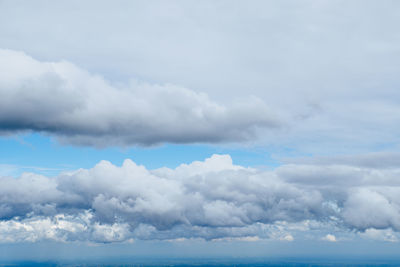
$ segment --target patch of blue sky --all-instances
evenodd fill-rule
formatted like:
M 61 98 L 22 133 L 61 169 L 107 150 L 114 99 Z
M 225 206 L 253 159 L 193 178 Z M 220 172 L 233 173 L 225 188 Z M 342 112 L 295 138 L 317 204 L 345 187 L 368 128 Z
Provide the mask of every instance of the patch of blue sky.
M 279 161 L 268 148 L 259 148 L 238 146 L 234 147 L 198 144 L 186 145 L 168 144 L 152 147 L 119 148 L 115 147 L 101 149 L 89 147 L 77 147 L 66 145 L 61 145 L 51 138 L 37 133 L 31 134 L 0 138 L 0 174 L 5 175 L 18 176 L 23 172 L 30 172 L 41 173 L 47 175 L 55 175 L 64 170 L 72 170 L 80 168 L 90 168 L 102 160 L 106 160 L 120 166 L 125 159 L 130 159 L 138 164 L 143 165 L 149 169 L 154 169 L 162 167 L 174 168 L 183 163 L 187 164 L 198 160 L 202 161 L 214 154 L 229 154 L 232 158 L 234 164 L 249 167 L 253 167 L 265 169 L 270 169 L 280 165 Z M 289 150 L 286 154 L 290 154 Z

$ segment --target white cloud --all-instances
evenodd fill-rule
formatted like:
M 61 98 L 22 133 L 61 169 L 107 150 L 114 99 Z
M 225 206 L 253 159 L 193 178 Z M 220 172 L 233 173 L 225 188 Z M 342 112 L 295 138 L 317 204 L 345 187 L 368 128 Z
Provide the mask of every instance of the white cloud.
M 327 234 L 326 236 L 321 239 L 329 242 L 336 242 L 337 240 L 335 236 L 331 234 Z
M 126 85 L 115 85 L 68 62 L 40 62 L 20 52 L 9 50 L 0 50 L 0 134 L 9 134 L 27 131 L 36 131 L 55 136 L 62 142 L 78 145 L 111 146 L 149 145 L 166 142 L 177 143 L 244 141 L 255 137 L 257 129 L 265 127 L 276 127 L 278 123 L 275 117 L 262 101 L 255 97 L 250 97 L 227 106 L 221 105 L 209 99 L 207 95 L 169 84 L 163 85 L 142 83 L 133 81 Z
M 399 80 L 399 38 L 393 33 L 399 23 L 397 3 L 388 4 L 352 2 L 342 9 L 342 3 L 309 1 L 289 5 L 283 1 L 255 1 L 251 5 L 221 1 L 211 4 L 207 1 L 183 2 L 132 2 L 117 5 L 99 1 L 80 3 L 78 9 L 73 2 L 16 5 L 11 1 L 0 1 L 0 44 L 13 50 L 0 49 L 0 135 L 34 131 L 53 136 L 63 143 L 103 147 L 112 146 L 151 145 L 164 142 L 179 143 L 213 143 L 252 140 L 264 127 L 268 130 L 279 125 L 289 126 L 276 135 L 268 131 L 262 133 L 263 143 L 326 154 L 345 151 L 369 150 L 398 144 L 400 135 Z M 398 153 L 372 153 L 359 156 L 330 157 L 295 160 L 272 171 L 262 171 L 233 165 L 230 156 L 214 156 L 204 161 L 180 166 L 175 169 L 164 168 L 149 170 L 128 160 L 120 168 L 104 160 L 94 167 L 61 174 L 56 177 L 28 173 L 16 178 L 0 177 L 0 233 L 2 240 L 19 242 L 51 239 L 60 241 L 89 240 L 96 242 L 118 242 L 134 238 L 176 240 L 196 238 L 231 240 L 266 238 L 290 240 L 295 231 L 311 231 L 324 228 L 325 240 L 336 240 L 324 227 L 354 231 L 366 238 L 394 241 L 400 228 L 400 157 Z M 14 174 L 14 166 L 2 166 L 2 175 Z M 139 81 L 129 81 L 129 77 L 140 77 Z M 259 96 L 242 99 L 245 94 Z M 279 121 L 269 107 L 279 114 Z
M 260 238 L 257 236 L 244 236 L 242 237 L 231 237 L 217 238 L 210 240 L 216 242 L 223 241 L 227 242 L 226 241 L 230 242 L 234 241 L 251 242 L 255 242 L 260 241 Z
M 288 234 L 281 238 L 282 241 L 289 241 L 290 242 L 294 240 L 294 237 L 290 234 Z
M 370 229 L 366 229 L 365 232 L 361 232 L 360 235 L 362 237 L 368 239 L 376 240 L 381 241 L 394 242 L 398 242 L 399 240 L 399 233 L 394 232 L 392 229 L 380 229 L 368 228 Z
M 400 4 L 394 0 L 389 3 L 354 1 L 343 6 L 343 2 L 311 0 L 293 3 L 285 1 L 255 1 L 251 3 L 223 1 L 116 1 L 87 1 L 78 4 L 70 1 L 52 2 L 36 0 L 44 4 L 25 3 L 21 6 L 13 1 L 0 1 L 0 42 L 3 47 L 25 52 L 42 61 L 58 62 L 64 58 L 93 73 L 99 73 L 109 81 L 126 82 L 131 77 L 138 77 L 142 80 L 175 84 L 208 94 L 211 99 L 204 100 L 230 109 L 231 100 L 249 95 L 258 96 L 290 126 L 276 135 L 267 130 L 261 134 L 262 144 L 275 145 L 279 144 L 314 154 L 318 153 L 371 151 L 383 146 L 399 144 L 400 128 L 399 88 L 400 40 L 396 34 L 400 18 L 397 13 Z M 192 124 L 193 132 L 186 132 L 186 137 L 177 135 L 197 113 L 199 95 L 191 97 L 181 92 L 163 93 L 156 100 L 139 95 L 159 117 L 148 114 L 146 107 L 135 115 L 135 121 L 127 123 L 124 105 L 113 105 L 115 99 L 108 94 L 95 100 L 102 109 L 112 104 L 116 114 L 124 117 L 113 123 L 100 123 L 112 120 L 114 115 L 92 117 L 90 112 L 79 123 L 80 136 L 75 124 L 66 141 L 78 144 L 105 144 L 99 140 L 93 140 L 87 132 L 92 128 L 112 143 L 152 143 L 159 139 L 174 142 L 209 141 L 214 142 L 246 138 L 248 126 L 237 118 L 234 125 L 226 125 L 222 118 Z M 40 64 L 25 64 L 15 70 L 19 64 L 8 56 L 6 71 L 11 79 L 17 79 L 15 73 L 25 78 L 30 73 L 41 74 Z M 29 84 L 50 88 L 60 84 L 57 75 L 49 75 Z M 174 116 L 179 107 L 165 105 L 162 100 L 181 96 L 185 112 Z M 174 121 L 174 129 L 163 129 L 163 135 L 158 136 L 152 130 L 146 139 L 141 132 L 153 126 L 160 131 L 160 119 L 169 127 Z M 125 134 L 114 136 L 135 122 L 147 127 L 135 128 L 138 133 L 130 139 Z M 67 109 L 75 102 L 67 103 L 41 95 L 42 100 L 52 99 L 55 105 Z M 44 129 L 48 121 L 39 121 L 34 124 L 24 125 Z M 255 108 L 243 115 L 264 114 L 263 108 Z M 71 99 L 62 92 L 54 91 L 54 98 Z M 207 136 L 207 128 L 217 124 L 222 125 Z M 48 118 L 49 103 L 42 110 Z M 240 116 L 242 112 L 234 112 L 229 118 Z M 141 118 L 146 121 L 150 116 L 152 123 L 143 124 Z M 256 118 L 250 125 L 262 125 Z M 194 106 L 195 111 L 189 112 L 186 106 Z M 226 133 L 226 137 L 221 139 L 220 132 Z M 82 79 L 86 76 L 76 75 L 76 79 Z M 88 118 L 92 124 L 83 125 Z M 85 81 L 81 80 L 77 85 L 81 86 Z M 96 88 L 104 82 L 95 83 Z
M 29 217 L 22 220 L 15 219 L 4 221 L 6 220 L 0 221 L 0 238 L 2 243 L 13 242 L 34 242 L 44 240 L 53 240 L 63 242 L 70 240 L 80 240 L 84 241 L 88 238 L 87 233 L 90 230 L 87 224 L 88 220 L 87 216 L 91 215 L 87 211 L 73 216 L 60 214 L 50 217 Z
M 52 238 L 58 240 L 87 239 L 96 242 L 112 242 L 132 239 L 154 239 L 199 238 L 210 239 L 256 237 L 290 241 L 293 232 L 339 230 L 372 231 L 370 229 L 392 229 L 399 232 L 400 205 L 399 190 L 396 179 L 381 179 L 394 176 L 400 171 L 396 168 L 375 169 L 345 166 L 294 165 L 284 165 L 272 171 L 261 171 L 234 165 L 228 155 L 215 155 L 205 161 L 182 165 L 174 169 L 165 168 L 149 170 L 127 159 L 120 168 L 104 160 L 91 169 L 82 169 L 64 173 L 52 178 L 27 172 L 19 178 L 1 177 L 0 200 L 0 213 L 4 238 L 8 241 L 17 230 L 16 240 L 37 240 L 41 238 Z M 87 228 L 91 235 L 76 235 L 82 228 Z M 45 227 L 53 230 L 46 232 Z
M 352 192 L 346 201 L 343 213 L 343 218 L 357 228 L 362 229 L 367 229 L 372 226 L 379 229 L 393 228 L 400 231 L 400 222 L 399 197 L 391 196 L 390 189 L 373 190 L 365 188 L 357 189 Z M 397 191 L 400 189 L 396 188 L 392 191 Z M 388 190 L 389 192 L 384 192 Z

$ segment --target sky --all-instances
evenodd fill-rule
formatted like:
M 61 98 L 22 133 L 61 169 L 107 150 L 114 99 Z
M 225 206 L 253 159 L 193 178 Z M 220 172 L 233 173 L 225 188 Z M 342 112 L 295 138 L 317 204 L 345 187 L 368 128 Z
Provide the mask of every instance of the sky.
M 400 79 L 398 73 L 400 65 L 400 3 L 396 1 L 327 1 L 323 0 L 281 1 L 120 1 L 36 1 L 0 0 L 0 260 L 111 257 L 187 255 L 194 256 L 238 256 L 376 255 L 381 257 L 396 256 L 400 238 Z

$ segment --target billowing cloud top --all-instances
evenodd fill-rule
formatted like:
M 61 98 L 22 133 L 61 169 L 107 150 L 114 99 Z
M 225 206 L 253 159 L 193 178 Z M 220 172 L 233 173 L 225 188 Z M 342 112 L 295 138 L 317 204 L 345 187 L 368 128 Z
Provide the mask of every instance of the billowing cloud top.
M 233 165 L 229 155 L 215 155 L 203 162 L 194 162 L 188 165 L 183 164 L 175 169 L 164 168 L 149 170 L 127 159 L 120 168 L 106 161 L 102 161 L 93 168 L 64 173 L 52 178 L 26 172 L 20 178 L 0 177 L 0 238 L 3 242 L 32 241 L 47 239 L 66 241 L 71 240 L 89 240 L 95 242 L 112 242 L 136 239 L 164 239 L 199 238 L 209 239 L 238 238 L 253 240 L 260 238 L 275 238 L 288 241 L 294 240 L 294 231 L 309 231 L 315 229 L 329 229 L 328 235 L 322 235 L 321 239 L 338 240 L 331 231 L 346 232 L 353 230 L 364 236 L 379 237 L 382 233 L 391 235 L 391 240 L 396 240 L 396 231 L 400 231 L 400 197 L 398 177 L 400 173 L 399 167 L 385 168 L 334 164 L 286 164 L 273 171 L 261 171 Z
M 99 76 L 93 75 L 68 62 L 51 63 L 38 61 L 22 53 L 9 50 L 0 50 L 0 134 L 7 134 L 25 131 L 36 131 L 54 135 L 63 142 L 79 145 L 102 146 L 119 145 L 123 146 L 136 145 L 149 145 L 164 142 L 180 143 L 203 142 L 221 142 L 245 140 L 253 136 L 258 127 L 272 127 L 277 125 L 277 121 L 265 105 L 260 99 L 253 97 L 226 106 L 218 104 L 210 100 L 207 95 L 172 85 L 157 85 L 132 82 L 128 85 L 114 85 Z

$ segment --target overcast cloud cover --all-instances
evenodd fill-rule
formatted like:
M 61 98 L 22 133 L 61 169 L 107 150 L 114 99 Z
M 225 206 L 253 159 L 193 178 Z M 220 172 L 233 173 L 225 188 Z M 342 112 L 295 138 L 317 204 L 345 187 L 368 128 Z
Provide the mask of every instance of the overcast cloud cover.
M 260 239 L 271 239 L 291 241 L 303 232 L 319 230 L 319 235 L 313 237 L 333 242 L 337 241 L 334 233 L 340 235 L 358 234 L 363 237 L 397 242 L 400 229 L 399 167 L 395 164 L 392 168 L 364 167 L 347 164 L 286 164 L 272 171 L 261 171 L 232 164 L 230 155 L 214 155 L 206 160 L 181 165 L 175 169 L 164 168 L 149 170 L 127 159 L 120 167 L 104 160 L 91 169 L 83 169 L 61 174 L 56 177 L 47 177 L 27 172 L 18 178 L 1 177 L 0 236 L 1 242 L 14 242 L 48 240 L 69 241 L 116 242 L 144 239 L 176 240 L 195 238 L 210 240 L 233 238 L 240 240 L 256 241 Z M 378 160 L 380 155 L 370 155 Z

